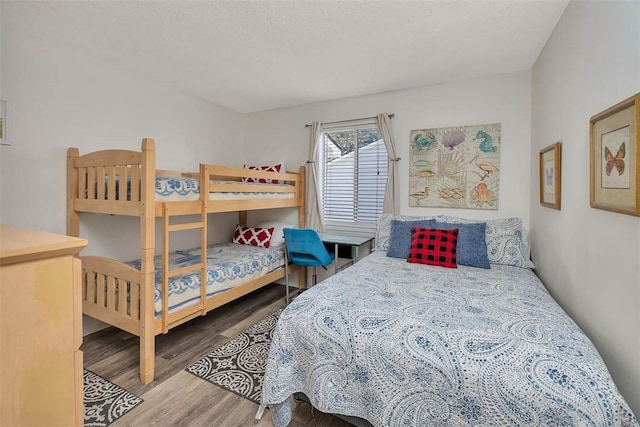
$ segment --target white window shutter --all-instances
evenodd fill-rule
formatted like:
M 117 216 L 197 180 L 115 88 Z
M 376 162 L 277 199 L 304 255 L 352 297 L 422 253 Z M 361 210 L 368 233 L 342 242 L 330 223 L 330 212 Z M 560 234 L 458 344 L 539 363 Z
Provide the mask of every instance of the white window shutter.
M 323 130 L 320 146 L 319 167 L 319 175 L 323 206 L 323 215 L 328 232 L 370 233 L 375 230 L 376 223 L 382 213 L 387 176 L 388 158 L 385 145 L 376 126 L 369 123 L 359 123 L 352 126 L 343 126 L 338 129 Z M 338 136 L 342 137 L 339 143 L 333 142 Z M 377 140 L 371 141 L 373 135 Z M 341 143 L 347 140 L 351 143 Z

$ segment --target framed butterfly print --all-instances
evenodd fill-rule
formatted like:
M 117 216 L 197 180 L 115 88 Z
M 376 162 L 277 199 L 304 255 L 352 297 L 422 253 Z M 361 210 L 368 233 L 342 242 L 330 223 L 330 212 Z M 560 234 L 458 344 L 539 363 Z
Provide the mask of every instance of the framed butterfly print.
M 561 209 L 561 141 L 542 149 L 539 155 L 539 181 L 540 205 L 559 210 Z
M 590 204 L 592 208 L 603 209 L 625 214 L 640 216 L 640 159 L 640 93 L 627 99 L 592 117 L 590 121 Z

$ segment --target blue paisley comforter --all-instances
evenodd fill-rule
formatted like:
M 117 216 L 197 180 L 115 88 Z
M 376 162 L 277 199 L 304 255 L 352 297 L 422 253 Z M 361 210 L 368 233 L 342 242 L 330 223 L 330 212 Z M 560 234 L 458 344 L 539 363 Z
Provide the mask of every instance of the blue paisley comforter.
M 376 426 L 455 426 L 478 425 L 529 426 L 638 426 L 637 421 L 616 387 L 596 349 L 585 335 L 552 298 L 532 270 L 508 266 L 494 266 L 489 270 L 461 266 L 456 270 L 408 263 L 377 251 L 348 269 L 324 281 L 299 296 L 281 314 L 273 336 L 264 382 L 262 402 L 270 406 L 276 427 L 288 425 L 291 415 L 290 396 L 296 392 L 304 392 L 316 408 L 325 412 L 361 417 Z

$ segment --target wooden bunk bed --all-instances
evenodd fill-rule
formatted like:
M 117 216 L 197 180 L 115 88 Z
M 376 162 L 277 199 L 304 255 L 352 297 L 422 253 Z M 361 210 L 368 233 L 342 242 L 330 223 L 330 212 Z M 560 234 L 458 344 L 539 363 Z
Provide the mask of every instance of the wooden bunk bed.
M 211 296 L 207 296 L 207 213 L 239 212 L 239 224 L 246 224 L 247 211 L 291 207 L 298 207 L 298 226 L 304 227 L 305 173 L 304 166 L 296 173 L 288 172 L 280 173 L 206 164 L 201 164 L 198 172 L 159 171 L 155 167 L 155 144 L 152 138 L 144 138 L 141 151 L 119 150 L 106 150 L 80 155 L 77 148 L 69 148 L 67 155 L 67 235 L 79 236 L 80 212 L 140 217 L 140 269 L 134 268 L 128 263 L 104 257 L 92 256 L 81 257 L 83 268 L 83 313 L 140 337 L 140 378 L 144 385 L 154 380 L 155 336 L 255 290 L 284 277 L 284 268 L 280 267 L 260 277 Z M 201 236 L 199 263 L 171 270 L 169 266 L 170 247 L 169 235 L 175 231 L 199 229 Z M 199 271 L 200 294 L 195 303 L 169 311 L 168 284 L 171 277 L 187 274 Z M 190 178 L 199 184 L 199 194 L 195 200 L 159 201 L 155 191 L 156 179 L 167 179 L 166 177 Z M 156 218 L 162 218 L 161 313 L 153 306 L 157 272 L 154 260 L 156 249 Z M 281 184 L 260 184 L 244 182 L 243 178 L 261 178 Z M 196 214 L 198 221 L 176 223 L 176 217 Z M 242 198 L 217 200 L 215 195 L 243 194 Z M 299 287 L 304 287 L 306 275 L 301 271 L 299 275 Z

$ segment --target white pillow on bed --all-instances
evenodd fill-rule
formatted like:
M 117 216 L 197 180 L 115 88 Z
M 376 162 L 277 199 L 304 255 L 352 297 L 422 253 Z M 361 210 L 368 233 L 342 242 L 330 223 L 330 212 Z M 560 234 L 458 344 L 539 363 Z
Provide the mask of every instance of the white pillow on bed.
M 273 220 L 266 220 L 257 224 L 256 227 L 265 228 L 275 228 L 271 238 L 270 247 L 280 247 L 284 246 L 284 239 L 283 228 L 297 228 L 295 225 Z

